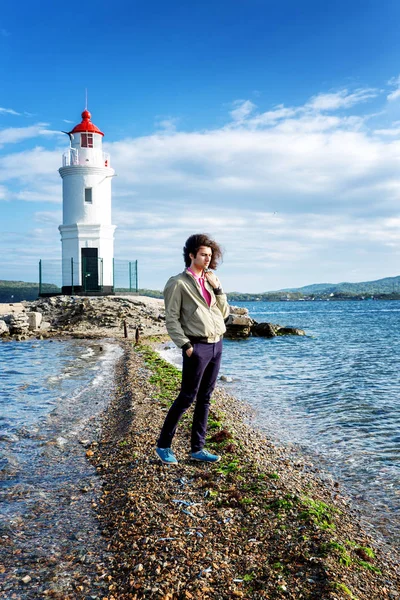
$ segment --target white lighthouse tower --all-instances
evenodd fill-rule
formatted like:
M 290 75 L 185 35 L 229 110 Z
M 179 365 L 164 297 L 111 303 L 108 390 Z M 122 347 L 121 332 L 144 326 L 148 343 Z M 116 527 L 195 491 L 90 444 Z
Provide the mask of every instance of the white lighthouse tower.
M 91 113 L 84 109 L 81 123 L 75 126 L 68 134 L 70 138 L 70 148 L 63 155 L 63 165 L 59 170 L 63 183 L 63 224 L 59 226 L 62 245 L 62 292 L 66 294 L 75 294 L 104 295 L 113 293 L 113 279 L 114 235 L 115 227 L 111 222 L 111 182 L 115 172 L 110 166 L 110 157 L 102 151 L 102 139 L 104 135 L 91 121 Z

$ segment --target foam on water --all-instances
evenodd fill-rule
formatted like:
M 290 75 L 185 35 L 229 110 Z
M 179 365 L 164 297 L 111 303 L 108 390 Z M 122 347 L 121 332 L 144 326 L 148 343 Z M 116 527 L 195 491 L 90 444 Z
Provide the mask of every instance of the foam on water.
M 111 396 L 115 361 L 121 354 L 120 347 L 109 343 L 44 340 L 40 342 L 11 342 L 0 344 L 0 387 L 2 391 L 0 398 L 1 413 L 0 422 L 0 448 L 2 455 L 0 473 L 3 487 L 9 489 L 18 483 L 28 481 L 43 462 L 45 456 L 49 457 L 54 445 L 56 453 L 72 442 L 76 444 L 81 433 L 87 426 L 106 406 Z M 47 473 L 51 481 L 51 465 Z

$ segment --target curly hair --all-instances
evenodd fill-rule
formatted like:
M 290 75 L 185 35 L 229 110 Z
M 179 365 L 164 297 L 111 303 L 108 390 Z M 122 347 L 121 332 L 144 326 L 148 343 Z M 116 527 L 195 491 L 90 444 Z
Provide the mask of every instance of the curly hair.
M 196 256 L 198 251 L 201 246 L 205 246 L 211 248 L 212 254 L 210 265 L 210 269 L 215 270 L 220 262 L 222 262 L 222 251 L 219 245 L 206 234 L 192 234 L 186 241 L 183 250 L 183 255 L 186 268 L 191 265 L 191 259 L 189 255 L 192 254 Z

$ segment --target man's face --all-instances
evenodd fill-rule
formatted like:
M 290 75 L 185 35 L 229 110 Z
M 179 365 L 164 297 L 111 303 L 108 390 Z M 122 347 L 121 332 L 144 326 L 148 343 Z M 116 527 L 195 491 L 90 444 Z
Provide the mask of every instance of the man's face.
M 191 265 L 192 269 L 194 267 L 198 270 L 203 270 L 209 266 L 211 259 L 212 255 L 212 251 L 210 247 L 204 246 L 200 246 L 195 257 L 190 253 L 189 255 L 192 261 Z

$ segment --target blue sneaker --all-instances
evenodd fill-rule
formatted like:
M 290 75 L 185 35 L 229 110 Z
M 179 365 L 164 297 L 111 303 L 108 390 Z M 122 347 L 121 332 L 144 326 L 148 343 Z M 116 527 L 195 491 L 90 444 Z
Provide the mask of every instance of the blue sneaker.
M 196 452 L 192 452 L 191 455 L 191 459 L 197 461 L 205 462 L 210 463 L 214 463 L 220 461 L 220 456 L 212 454 L 206 450 L 202 449 L 202 450 Z
M 178 464 L 178 462 L 171 448 L 162 448 L 156 447 L 155 451 L 160 460 L 165 464 Z

